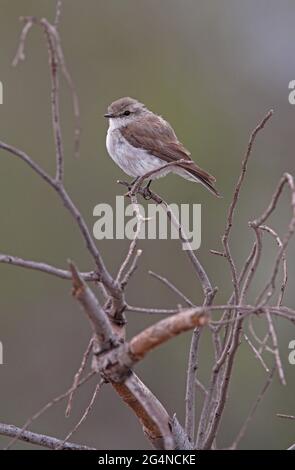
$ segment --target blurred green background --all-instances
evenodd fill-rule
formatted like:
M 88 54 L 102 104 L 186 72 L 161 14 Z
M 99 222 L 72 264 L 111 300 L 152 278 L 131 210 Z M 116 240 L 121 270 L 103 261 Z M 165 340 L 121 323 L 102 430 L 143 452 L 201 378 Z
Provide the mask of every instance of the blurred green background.
M 107 155 L 105 147 L 106 122 L 102 116 L 108 104 L 121 96 L 134 96 L 168 120 L 198 163 L 216 176 L 223 199 L 218 200 L 200 187 L 171 175 L 153 185 L 169 202 L 202 203 L 202 243 L 199 255 L 219 293 L 215 301 L 224 303 L 231 292 L 230 273 L 224 259 L 209 254 L 209 249 L 220 249 L 226 214 L 250 132 L 270 108 L 274 108 L 274 117 L 257 139 L 236 217 L 232 243 L 233 253 L 240 267 L 254 240 L 247 222 L 260 214 L 284 171 L 294 172 L 294 141 L 295 107 L 288 103 L 288 82 L 295 78 L 294 53 L 294 26 L 295 4 L 290 0 L 233 1 L 177 0 L 64 0 L 60 29 L 65 56 L 80 98 L 82 125 L 81 157 L 77 161 L 73 155 L 73 118 L 70 93 L 62 80 L 61 89 L 62 128 L 64 133 L 66 186 L 91 228 L 95 220 L 92 215 L 93 208 L 99 201 L 114 204 L 116 195 L 123 192 L 115 183 L 123 175 Z M 0 366 L 1 390 L 0 421 L 20 425 L 46 402 L 69 387 L 90 335 L 89 325 L 70 294 L 70 283 L 43 274 L 0 264 L 0 337 L 4 350 L 4 365 Z M 23 149 L 49 171 L 54 171 L 54 150 L 50 112 L 50 85 L 47 50 L 40 30 L 33 28 L 27 40 L 26 61 L 15 68 L 11 66 L 20 33 L 19 16 L 34 15 L 54 20 L 54 0 L 0 0 L 0 78 L 4 87 L 4 102 L 0 107 L 1 130 L 0 139 Z M 0 155 L 0 252 L 41 260 L 65 268 L 67 258 L 73 259 L 82 271 L 93 267 L 77 228 L 52 191 L 19 160 L 1 150 Z M 149 269 L 165 275 L 197 303 L 202 302 L 201 291 L 190 264 L 176 241 L 141 241 L 140 246 L 143 250 L 139 268 L 127 291 L 128 302 L 139 306 L 174 307 L 180 300 L 147 274 Z M 288 387 L 282 387 L 276 377 L 241 444 L 242 448 L 286 448 L 295 441 L 294 422 L 277 419 L 276 412 L 294 414 L 294 367 L 288 363 L 288 345 L 295 332 L 285 321 L 276 321 Z M 104 449 L 150 448 L 135 417 L 120 401 L 110 387 L 106 385 L 101 393 L 93 411 L 72 440 Z M 181 422 L 184 415 L 185 372 L 190 340 L 190 333 L 175 339 L 150 355 L 135 370 L 172 413 L 176 412 Z M 227 447 L 239 429 L 266 378 L 266 373 L 254 357 L 247 344 L 241 344 L 230 388 L 230 395 L 217 445 Z M 71 419 L 64 419 L 64 405 L 56 407 L 32 425 L 32 429 L 62 438 L 79 418 L 91 395 L 94 386 L 92 382 L 77 394 Z M 128 241 L 99 241 L 99 247 L 111 272 L 115 273 L 128 247 Z M 256 292 L 268 278 L 276 248 L 266 237 L 263 262 L 248 300 L 253 301 Z M 206 382 L 212 358 L 209 338 L 205 334 L 200 353 L 200 378 Z M 284 196 L 272 224 L 282 235 L 290 214 L 289 199 Z M 285 305 L 294 306 L 294 241 L 289 250 L 289 286 L 285 299 Z M 157 319 L 138 314 L 128 313 L 128 336 Z M 31 448 L 20 442 L 15 448 Z M 8 440 L 1 437 L 2 446 Z M 271 364 L 272 356 L 265 359 Z

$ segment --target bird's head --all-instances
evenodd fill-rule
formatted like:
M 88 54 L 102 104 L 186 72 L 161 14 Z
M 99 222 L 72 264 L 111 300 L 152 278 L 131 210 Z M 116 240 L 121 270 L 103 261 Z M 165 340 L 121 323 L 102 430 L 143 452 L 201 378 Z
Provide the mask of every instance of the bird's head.
M 125 125 L 128 123 L 133 121 L 139 117 L 144 113 L 147 112 L 146 108 L 143 104 L 136 100 L 132 98 L 128 97 L 124 97 L 115 101 L 108 106 L 107 113 L 103 116 L 112 120 L 120 121 L 120 125 Z

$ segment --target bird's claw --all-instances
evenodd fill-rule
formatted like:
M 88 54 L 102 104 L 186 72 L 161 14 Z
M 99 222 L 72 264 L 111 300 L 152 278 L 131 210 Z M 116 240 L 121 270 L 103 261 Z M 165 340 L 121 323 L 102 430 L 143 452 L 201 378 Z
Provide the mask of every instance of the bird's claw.
M 153 195 L 152 194 L 152 193 L 148 186 L 144 187 L 146 188 L 143 188 L 142 196 L 143 196 L 145 200 L 151 200 Z

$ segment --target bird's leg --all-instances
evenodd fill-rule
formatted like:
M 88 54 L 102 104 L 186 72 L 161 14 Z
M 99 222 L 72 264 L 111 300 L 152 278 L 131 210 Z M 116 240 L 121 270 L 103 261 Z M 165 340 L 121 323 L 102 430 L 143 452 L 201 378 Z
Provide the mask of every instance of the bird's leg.
M 124 196 L 129 197 L 133 190 L 134 186 L 138 180 L 140 178 L 138 177 L 137 177 L 129 183 L 127 183 L 119 181 L 120 183 L 125 185 L 126 187 L 127 185 L 128 190 L 124 195 Z
M 143 189 L 143 195 L 146 200 L 150 200 L 152 198 L 152 194 L 150 188 L 150 186 L 152 182 L 152 180 L 150 179 L 147 184 Z
M 131 191 L 137 181 L 138 181 L 139 177 L 136 177 L 129 185 L 128 189 L 130 190 L 128 191 Z
M 126 196 L 131 196 L 134 192 L 134 191 L 136 184 L 138 181 L 140 177 L 137 177 L 129 184 L 128 189 L 128 193 L 127 191 Z
M 154 196 L 150 189 L 150 186 L 152 182 L 151 178 L 143 189 L 142 187 L 141 189 L 141 182 L 138 187 L 136 192 L 140 192 L 144 199 L 149 200 L 153 198 Z M 123 196 L 130 197 L 133 193 L 134 188 L 135 190 L 135 186 L 138 181 L 141 177 L 136 177 L 133 181 L 129 183 L 122 181 L 118 180 L 117 182 L 125 186 L 127 186 L 128 190 Z

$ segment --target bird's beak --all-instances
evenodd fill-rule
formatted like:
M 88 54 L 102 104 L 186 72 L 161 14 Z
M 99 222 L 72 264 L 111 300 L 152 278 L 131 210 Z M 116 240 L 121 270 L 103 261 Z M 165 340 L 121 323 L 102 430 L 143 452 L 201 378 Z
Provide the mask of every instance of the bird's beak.
M 109 113 L 104 114 L 104 117 L 107 118 L 112 118 L 113 116 L 113 114 Z

